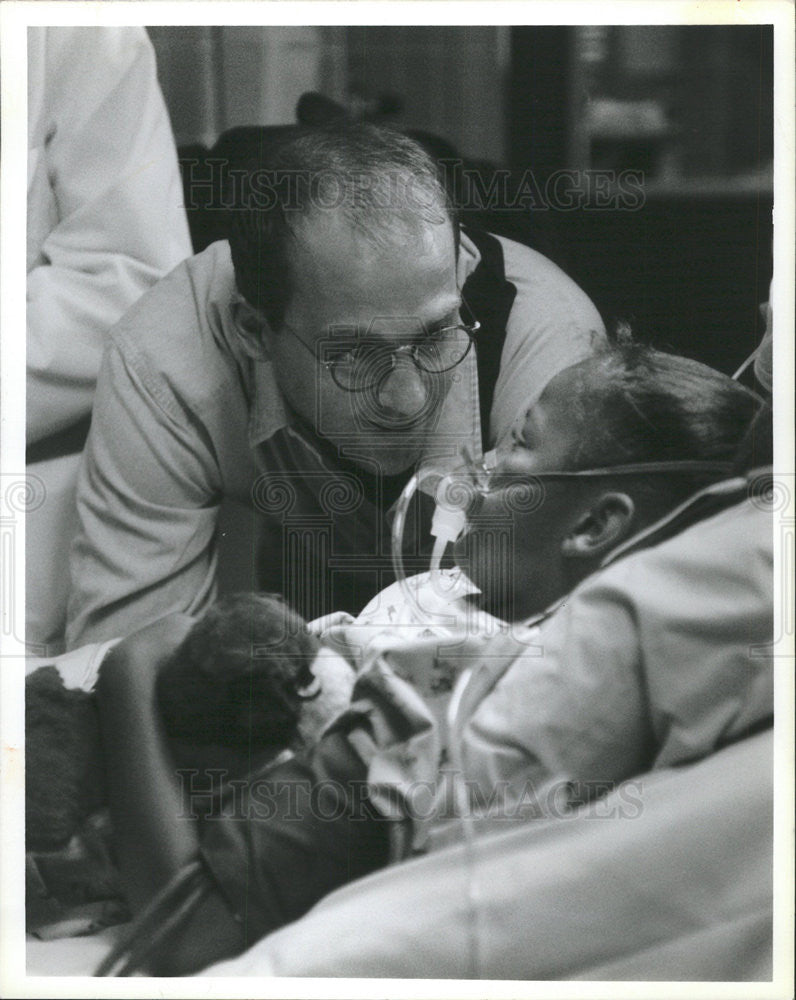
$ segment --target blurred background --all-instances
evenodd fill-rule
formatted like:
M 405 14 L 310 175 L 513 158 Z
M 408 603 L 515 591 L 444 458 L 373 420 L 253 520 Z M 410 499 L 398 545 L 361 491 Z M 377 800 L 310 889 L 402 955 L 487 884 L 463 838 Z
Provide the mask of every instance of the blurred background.
M 529 244 L 555 260 L 590 294 L 606 320 L 629 319 L 639 336 L 732 373 L 759 342 L 764 326 L 757 306 L 767 299 L 770 278 L 773 192 L 773 30 L 771 26 L 632 26 L 222 27 L 149 27 L 157 55 L 160 79 L 180 151 L 195 251 L 223 235 L 223 213 L 213 209 L 213 159 L 233 161 L 266 141 L 273 127 L 295 123 L 299 98 L 310 91 L 319 96 L 299 106 L 303 121 L 321 120 L 337 113 L 395 125 L 416 135 L 443 165 L 464 220 Z

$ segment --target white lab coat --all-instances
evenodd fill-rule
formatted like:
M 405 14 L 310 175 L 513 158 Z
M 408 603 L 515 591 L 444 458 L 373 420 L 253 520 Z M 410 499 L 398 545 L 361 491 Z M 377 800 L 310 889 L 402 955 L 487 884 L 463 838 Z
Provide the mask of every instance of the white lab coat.
M 156 76 L 154 52 L 143 28 L 50 27 L 29 29 L 28 112 L 29 116 L 27 234 L 27 440 L 29 444 L 71 424 L 90 412 L 99 362 L 108 330 L 146 289 L 191 253 L 173 135 Z
M 192 252 L 170 120 L 157 83 L 154 51 L 143 28 L 43 27 L 28 29 L 27 326 L 27 442 L 29 446 L 71 426 L 91 412 L 98 370 L 107 334 L 130 306 L 152 285 Z M 26 638 L 29 650 L 43 655 L 60 650 L 68 588 L 68 549 L 76 528 L 75 487 L 79 454 L 60 454 L 28 466 L 28 473 L 43 491 L 44 503 L 27 514 Z

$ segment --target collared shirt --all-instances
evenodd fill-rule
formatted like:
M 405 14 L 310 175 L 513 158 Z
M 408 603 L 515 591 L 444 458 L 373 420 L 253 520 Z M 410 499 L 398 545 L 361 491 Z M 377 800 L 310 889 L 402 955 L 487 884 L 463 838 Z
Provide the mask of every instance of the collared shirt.
M 215 597 L 221 500 L 234 499 L 253 511 L 249 529 L 260 554 L 252 587 L 279 590 L 309 618 L 340 607 L 338 593 L 361 606 L 389 581 L 389 531 L 385 536 L 384 512 L 362 497 L 365 477 L 346 467 L 331 467 L 320 443 L 308 442 L 292 423 L 267 360 L 254 363 L 244 350 L 231 310 L 235 282 L 228 244 L 221 242 L 183 263 L 141 299 L 113 330 L 103 363 L 77 492 L 81 531 L 73 548 L 67 647 L 124 634 L 171 611 L 199 614 Z M 502 239 L 507 279 L 518 288 L 508 324 L 490 424 L 490 440 L 500 439 L 535 400 L 554 373 L 587 356 L 604 330 L 598 313 L 583 292 L 552 263 L 534 251 Z M 474 359 L 467 358 L 443 407 L 424 460 L 452 459 L 465 441 L 475 448 L 480 436 Z M 477 249 L 463 238 L 459 282 L 479 263 Z M 328 572 L 320 575 L 301 567 L 320 565 Z

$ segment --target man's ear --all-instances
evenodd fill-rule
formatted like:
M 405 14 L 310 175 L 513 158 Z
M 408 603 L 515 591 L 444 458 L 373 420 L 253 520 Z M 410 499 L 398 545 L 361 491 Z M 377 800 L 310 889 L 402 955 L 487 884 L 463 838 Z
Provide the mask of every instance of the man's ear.
M 270 329 L 266 320 L 251 304 L 240 296 L 236 296 L 233 300 L 231 306 L 231 313 L 245 351 L 252 359 L 261 361 L 268 357 L 267 343 Z
M 578 558 L 592 558 L 604 556 L 626 538 L 630 533 L 635 513 L 635 505 L 631 497 L 624 493 L 610 492 L 601 495 L 593 501 L 588 512 L 580 518 L 568 536 L 563 540 L 561 552 L 564 556 Z

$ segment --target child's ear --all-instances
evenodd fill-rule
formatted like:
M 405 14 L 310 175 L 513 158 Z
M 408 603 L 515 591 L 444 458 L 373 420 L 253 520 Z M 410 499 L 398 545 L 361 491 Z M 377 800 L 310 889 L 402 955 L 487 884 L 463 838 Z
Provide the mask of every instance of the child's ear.
M 625 539 L 630 533 L 636 507 L 631 497 L 624 493 L 611 492 L 600 495 L 592 504 L 588 512 L 581 517 L 567 537 L 562 542 L 562 554 L 567 557 L 580 558 L 591 558 L 603 556 Z
M 251 304 L 237 294 L 232 300 L 231 309 L 233 319 L 244 349 L 249 356 L 255 360 L 263 360 L 268 357 L 267 345 L 270 329 L 266 320 Z

